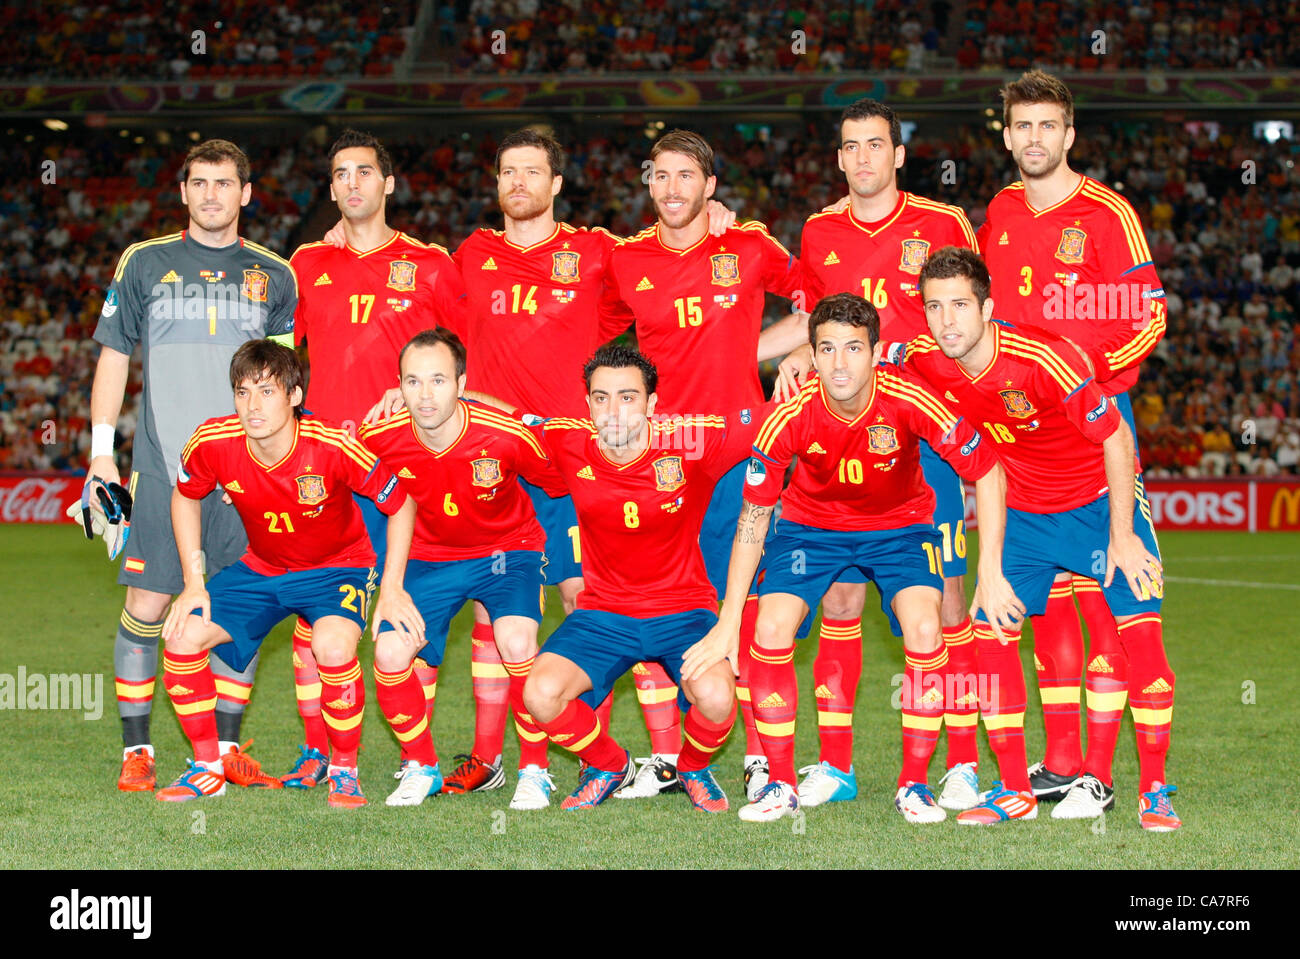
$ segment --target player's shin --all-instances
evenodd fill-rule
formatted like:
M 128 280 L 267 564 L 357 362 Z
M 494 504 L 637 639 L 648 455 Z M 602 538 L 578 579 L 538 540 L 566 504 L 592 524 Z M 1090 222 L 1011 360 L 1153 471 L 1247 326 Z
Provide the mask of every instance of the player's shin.
M 1078 773 L 1082 762 L 1079 708 L 1083 662 L 1083 640 L 1070 579 L 1053 583 L 1044 614 L 1032 618 L 1035 662 L 1046 731 L 1046 750 L 1044 764 L 1051 772 L 1068 776 Z
M 303 722 L 305 734 L 304 743 L 326 756 L 329 751 L 329 738 L 321 712 L 321 682 L 314 654 L 311 648 L 311 628 L 309 623 L 299 617 L 296 623 L 293 635 L 293 660 L 295 691 L 299 714 Z
M 376 664 L 374 671 L 377 702 L 400 744 L 402 763 L 411 760 L 431 766 L 438 762 L 425 706 L 425 696 L 412 664 L 401 670 L 385 671 Z M 386 641 L 381 634 L 378 643 Z
M 142 622 L 123 609 L 114 642 L 114 664 L 117 700 L 124 746 L 131 747 L 151 744 L 150 718 L 163 622 Z
M 438 667 L 428 665 L 422 658 L 418 657 L 412 663 L 415 675 L 421 686 L 425 700 L 427 718 L 431 727 L 435 706 L 438 671 Z
M 322 685 L 322 712 L 331 745 L 331 766 L 352 768 L 356 766 L 364 712 L 365 692 L 361 668 L 354 654 L 348 661 L 337 667 L 319 666 Z
M 574 754 L 591 767 L 608 772 L 615 772 L 624 769 L 627 761 L 625 752 L 607 732 L 594 711 L 581 700 L 574 699 L 551 721 L 539 724 L 543 731 L 555 742 Z
M 901 703 L 903 746 L 903 762 L 897 785 L 902 786 L 911 783 L 927 783 L 929 764 L 935 750 L 943 721 L 945 701 L 944 683 L 947 672 L 948 656 L 946 648 L 941 646 L 932 652 L 906 651 Z
M 1159 613 L 1147 613 L 1132 618 L 1119 624 L 1119 636 L 1129 660 L 1130 707 L 1137 739 L 1140 791 L 1151 791 L 1154 783 L 1167 783 L 1165 761 L 1170 745 L 1175 683 L 1175 676 L 1167 660 L 1162 638 L 1162 620 Z
M 192 744 L 194 761 L 210 764 L 219 764 L 219 752 L 215 710 L 217 695 L 208 652 L 188 653 L 164 651 L 163 658 L 164 684 L 171 699 L 183 731 Z
M 979 705 L 976 646 L 971 621 L 967 616 L 957 626 L 943 627 L 943 638 L 948 657 L 948 663 L 945 673 L 945 700 L 944 723 L 947 730 L 947 746 L 946 767 L 950 769 L 960 763 L 978 763 L 977 730 Z
M 472 661 L 471 665 L 473 694 L 476 708 L 473 753 L 485 762 L 494 763 L 502 753 L 506 724 L 510 714 L 509 675 L 502 661 L 491 623 L 476 621 L 471 632 Z
M 738 669 L 739 675 L 736 681 L 736 693 L 746 738 L 745 755 L 750 756 L 762 756 L 762 746 L 755 723 L 749 686 L 750 662 L 750 652 L 752 648 L 757 617 L 758 599 L 755 594 L 747 597 L 742 616 L 739 638 L 739 658 Z
M 523 769 L 530 765 L 547 768 L 549 740 L 546 734 L 528 711 L 523 700 L 523 690 L 535 659 L 535 655 L 518 662 L 502 660 L 509 677 L 509 698 L 520 743 L 520 756 L 518 768 Z
M 679 772 L 691 772 L 703 769 L 709 765 L 715 752 L 721 748 L 734 726 L 736 710 L 734 700 L 729 711 L 723 720 L 714 721 L 706 717 L 698 705 L 692 705 L 686 714 L 684 721 L 684 741 L 677 765 Z
M 817 654 L 813 667 L 820 747 L 820 759 L 845 772 L 853 765 L 853 711 L 862 669 L 862 640 L 860 619 L 833 620 L 823 618 L 820 629 Z
M 674 757 L 680 753 L 682 741 L 681 728 L 681 714 L 677 704 L 678 688 L 661 665 L 656 662 L 641 662 L 635 664 L 632 671 L 639 701 L 650 740 L 651 752 L 658 755 Z
M 793 755 L 795 720 L 797 709 L 797 681 L 793 662 L 794 648 L 768 649 L 756 643 L 751 650 L 750 679 L 756 725 L 769 764 L 770 780 L 788 783 L 793 787 L 797 783 Z
M 1085 677 L 1087 716 L 1087 747 L 1083 763 L 1083 772 L 1092 775 L 1106 785 L 1111 785 L 1113 780 L 1113 759 L 1127 697 L 1129 665 L 1112 615 L 1106 629 L 1089 621 L 1089 651 Z M 1082 606 L 1086 594 L 1076 581 L 1076 590 Z M 1093 588 L 1097 589 L 1096 581 L 1091 581 Z
M 243 716 L 249 701 L 260 655 L 260 648 L 243 671 L 237 671 L 218 656 L 210 662 L 217 694 L 216 719 L 220 749 L 223 754 L 233 746 L 238 747 Z
M 1019 656 L 1020 633 L 1003 632 L 1009 641 L 1003 646 L 987 623 L 977 623 L 974 628 L 978 655 L 981 709 L 990 747 L 997 760 L 1001 779 L 1005 788 L 1018 792 L 1030 790 L 1023 731 L 1026 702 L 1026 690 L 1023 670 Z

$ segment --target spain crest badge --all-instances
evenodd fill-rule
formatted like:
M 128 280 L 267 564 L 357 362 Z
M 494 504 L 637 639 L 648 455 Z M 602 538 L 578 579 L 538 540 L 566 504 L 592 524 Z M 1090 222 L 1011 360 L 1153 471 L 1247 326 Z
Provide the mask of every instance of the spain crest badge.
M 900 447 L 897 438 L 896 430 L 892 426 L 876 424 L 867 427 L 869 438 L 869 449 L 873 454 L 886 455 L 898 451 Z
M 496 485 L 502 481 L 502 474 L 500 468 L 500 460 L 491 458 L 481 458 L 471 461 L 473 472 L 473 486 L 491 487 Z
M 298 502 L 303 505 L 314 506 L 324 501 L 327 497 L 327 493 L 322 476 L 318 474 L 306 474 L 295 477 L 298 493 Z
M 921 239 L 910 238 L 902 241 L 901 258 L 899 266 L 900 270 L 915 275 L 919 274 L 927 259 L 931 243 Z
M 579 266 L 580 254 L 572 251 L 558 251 L 553 253 L 551 281 L 562 283 L 576 283 L 580 281 Z
M 739 284 L 741 280 L 739 268 L 739 258 L 737 254 L 725 253 L 711 255 L 712 273 L 712 285 L 728 286 Z
M 1068 227 L 1063 229 L 1055 256 L 1064 263 L 1075 264 L 1083 262 L 1085 242 L 1087 238 L 1086 232 L 1076 227 Z
M 998 392 L 1008 413 L 1013 417 L 1022 418 L 1027 418 L 1034 415 L 1038 412 L 1022 390 L 1007 389 Z
M 390 261 L 390 270 L 386 286 L 400 292 L 415 291 L 415 280 L 417 265 L 407 260 Z
M 673 492 L 684 485 L 685 479 L 682 460 L 681 456 L 665 456 L 653 461 L 657 490 L 667 492 Z
M 269 283 L 269 277 L 267 273 L 260 270 L 243 270 L 243 281 L 241 285 L 241 294 L 253 302 L 266 302 Z

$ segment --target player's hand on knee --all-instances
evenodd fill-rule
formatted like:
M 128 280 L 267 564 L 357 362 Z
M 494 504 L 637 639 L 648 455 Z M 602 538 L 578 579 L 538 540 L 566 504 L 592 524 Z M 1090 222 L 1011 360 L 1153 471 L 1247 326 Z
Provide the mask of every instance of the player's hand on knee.
M 187 587 L 172 605 L 164 624 L 163 631 L 164 640 L 178 641 L 183 635 L 186 623 L 191 612 L 198 608 L 205 626 L 211 624 L 210 607 L 210 595 L 202 585 L 196 588 Z
M 382 398 L 370 408 L 363 420 L 363 425 L 375 422 L 383 422 L 406 407 L 399 388 L 394 387 L 387 390 Z
M 1107 571 L 1103 587 L 1110 587 L 1116 568 L 1123 572 L 1136 599 L 1143 601 L 1163 595 L 1163 568 L 1159 558 L 1151 554 L 1137 535 L 1130 533 L 1122 537 L 1112 537 L 1107 553 Z
M 701 640 L 691 646 L 683 656 L 681 675 L 683 681 L 693 681 L 699 678 L 716 664 L 731 656 L 731 669 L 738 676 L 738 654 L 739 638 L 736 632 L 720 625 L 714 626 Z
M 337 248 L 341 249 L 346 246 L 346 234 L 341 217 L 323 237 L 323 241 Z
M 377 638 L 378 625 L 382 622 L 386 622 L 405 645 L 423 645 L 425 641 L 425 623 L 418 609 L 407 591 L 400 587 L 386 589 L 381 586 L 379 598 L 376 604 L 373 621 L 375 625 L 372 638 Z
M 1003 630 L 1013 633 L 1019 632 L 1027 609 L 1016 595 L 1008 580 L 999 573 L 978 577 L 974 598 L 968 614 L 973 618 L 978 610 L 983 609 L 988 619 L 990 627 L 999 641 L 1004 645 L 1009 641 Z
M 720 236 L 736 222 L 737 214 L 718 201 L 710 199 L 706 205 L 709 233 L 714 236 Z

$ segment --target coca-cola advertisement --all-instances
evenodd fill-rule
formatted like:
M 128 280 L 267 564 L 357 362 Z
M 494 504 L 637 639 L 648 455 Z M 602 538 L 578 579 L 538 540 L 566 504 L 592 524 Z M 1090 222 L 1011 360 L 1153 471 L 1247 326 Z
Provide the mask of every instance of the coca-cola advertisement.
M 84 476 L 63 473 L 26 473 L 0 472 L 0 523 L 61 523 L 74 522 L 65 515 L 69 505 L 80 500 Z

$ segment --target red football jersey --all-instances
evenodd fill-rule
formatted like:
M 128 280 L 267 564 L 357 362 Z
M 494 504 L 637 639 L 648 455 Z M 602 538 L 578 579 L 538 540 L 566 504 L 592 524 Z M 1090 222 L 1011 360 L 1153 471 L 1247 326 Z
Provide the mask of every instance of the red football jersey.
M 495 550 L 545 550 L 545 537 L 529 498 L 515 479 L 520 475 L 536 485 L 554 486 L 559 482 L 536 438 L 520 421 L 487 406 L 464 400 L 460 401 L 465 420 L 461 434 L 450 447 L 438 453 L 424 444 L 406 410 L 386 422 L 363 426 L 359 439 L 384 463 L 419 506 L 410 558 L 432 562 L 490 556 Z
M 1039 212 L 1028 205 L 1021 181 L 1001 190 L 989 204 L 987 220 L 978 233 L 980 249 L 989 269 L 996 316 L 1019 328 L 1032 327 L 1072 340 L 1088 355 L 1098 382 L 1111 395 L 1126 391 L 1136 383 L 1139 363 L 1154 349 L 1166 330 L 1166 302 L 1139 219 L 1127 199 L 1097 181 L 1083 175 L 1076 190 L 1058 204 Z
M 976 250 L 976 236 L 961 208 L 902 192 L 893 211 L 881 221 L 866 224 L 854 217 L 851 211 L 817 213 L 808 218 L 803 229 L 800 250 L 808 312 L 825 296 L 843 292 L 856 293 L 873 304 L 881 317 L 881 338 L 887 342 L 905 342 L 928 332 L 917 279 L 928 256 L 947 245 Z
M 550 238 L 524 248 L 510 242 L 503 231 L 478 229 L 452 255 L 461 272 L 467 294 L 468 314 L 468 388 L 495 396 L 524 411 L 545 417 L 587 415 L 582 368 L 597 347 L 624 331 L 633 321 L 627 309 L 609 314 L 603 326 L 598 314 L 604 275 L 619 239 L 602 228 L 586 229 L 559 223 Z
M 295 343 L 308 342 L 311 377 L 306 405 L 319 418 L 340 425 L 351 423 L 350 431 L 354 436 L 366 412 L 382 397 L 384 391 L 399 384 L 398 353 L 416 333 L 441 325 L 465 338 L 464 291 L 459 272 L 444 247 L 422 243 L 398 231 L 388 243 L 364 253 L 316 241 L 300 247 L 289 260 L 299 278 L 300 292 L 295 319 Z
M 1092 502 L 1108 490 L 1101 443 L 1123 424 L 1119 412 L 1087 371 L 1083 354 L 1069 342 L 1037 332 L 1032 333 L 995 324 L 995 352 L 987 368 L 972 377 L 957 361 L 946 358 L 930 335 L 908 343 L 905 367 L 917 373 L 977 427 L 1005 465 L 1008 486 L 1007 503 L 1015 509 L 1036 513 L 1062 512 Z
M 758 222 L 731 227 L 721 238 L 709 234 L 685 251 L 671 248 L 660 239 L 657 224 L 623 242 L 613 253 L 601 303 L 602 321 L 611 320 L 629 308 L 634 316 L 639 349 L 655 363 L 659 374 L 658 411 L 716 414 L 761 406 L 763 397 L 756 356 L 766 292 L 792 298 L 800 282 L 798 261 Z
M 249 450 L 247 436 L 237 417 L 210 418 L 195 431 L 181 454 L 177 487 L 187 498 L 200 499 L 220 484 L 230 497 L 248 534 L 249 548 L 242 559 L 253 570 L 264 575 L 276 575 L 295 570 L 373 566 L 376 560 L 360 510 L 351 495 L 352 491 L 375 501 L 381 511 L 390 515 L 401 509 L 407 495 L 374 455 L 344 430 L 331 427 L 308 415 L 295 422 L 295 443 L 285 457 L 270 467 L 257 460 Z
M 572 496 L 580 530 L 584 586 L 576 606 L 645 618 L 692 610 L 717 608 L 717 595 L 708 578 L 698 542 L 702 522 L 718 478 L 743 459 L 752 442 L 760 411 L 746 411 L 734 417 L 712 416 L 677 417 L 653 422 L 650 446 L 638 459 L 622 466 L 611 461 L 600 448 L 592 421 L 562 418 L 545 421 L 540 432 L 547 452 Z
M 771 506 L 782 499 L 782 519 L 822 529 L 850 531 L 894 529 L 917 523 L 932 523 L 935 498 L 921 471 L 919 439 L 924 439 L 965 478 L 977 481 L 993 467 L 997 459 L 967 420 L 955 414 L 923 384 L 911 376 L 877 368 L 867 407 L 851 421 L 830 409 L 819 379 L 811 380 L 790 399 L 775 408 L 759 429 L 746 479 L 745 499 L 759 506 Z M 787 466 L 798 459 L 790 485 L 781 493 Z

